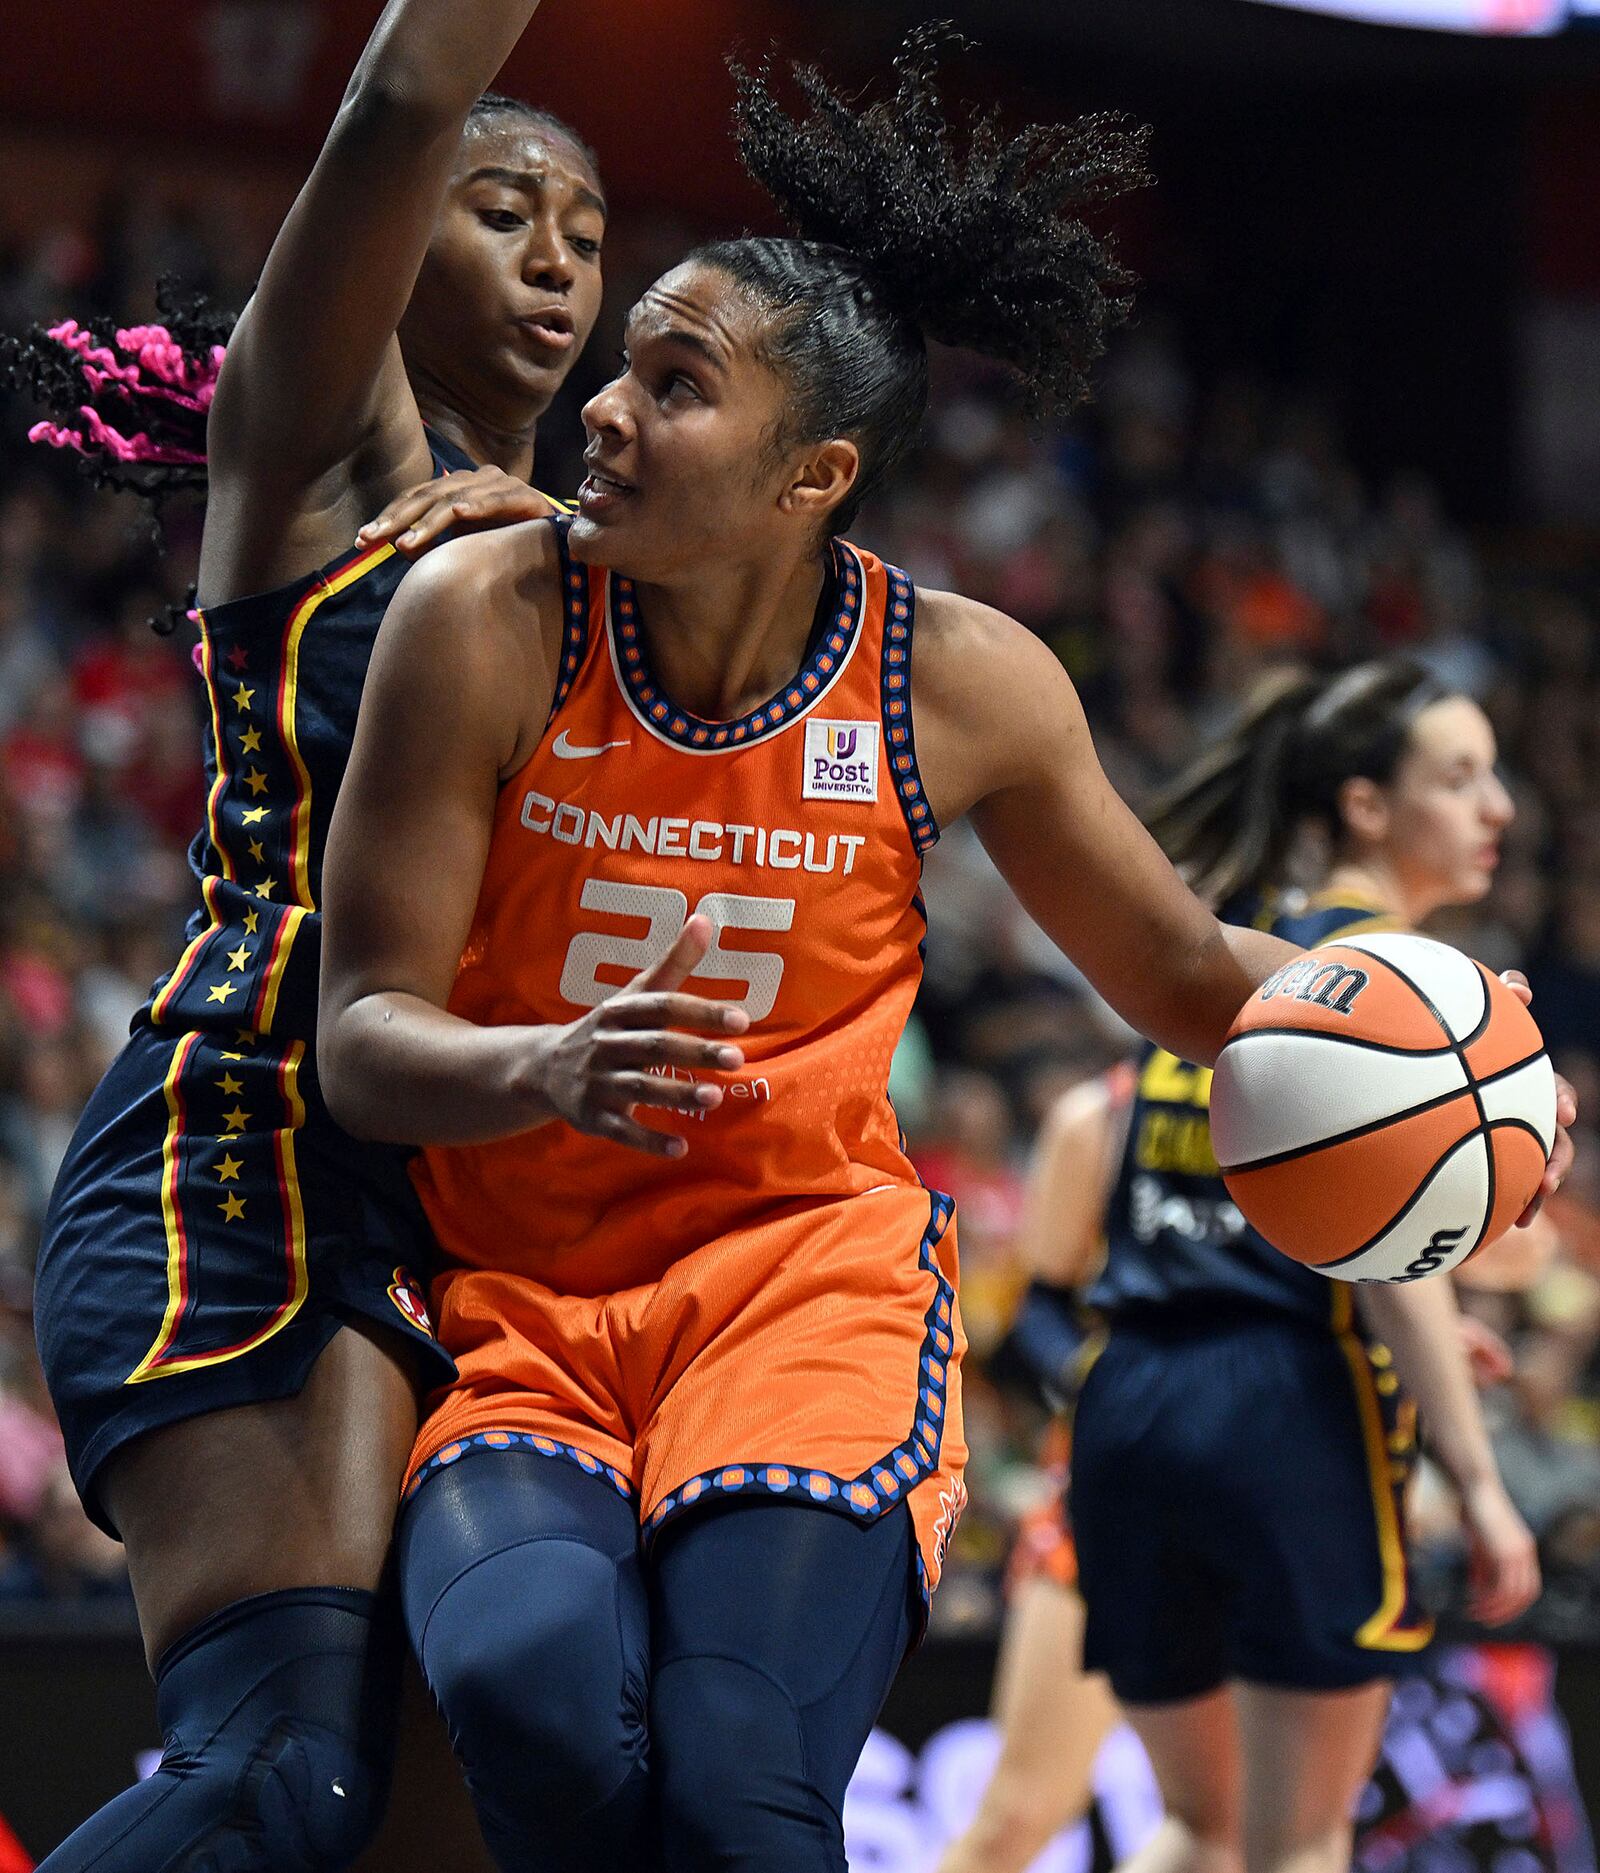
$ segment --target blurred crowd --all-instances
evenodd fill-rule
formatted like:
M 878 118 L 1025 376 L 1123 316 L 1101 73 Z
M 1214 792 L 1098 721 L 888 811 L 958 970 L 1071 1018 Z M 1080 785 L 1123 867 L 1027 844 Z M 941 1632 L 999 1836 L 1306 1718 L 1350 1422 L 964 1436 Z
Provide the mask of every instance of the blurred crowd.
M 1489 1400 L 1510 1485 L 1541 1538 L 1550 1585 L 1536 1619 L 1549 1637 L 1600 1633 L 1600 1140 L 1600 756 L 1600 587 L 1488 552 L 1453 527 L 1424 475 L 1364 478 L 1342 450 L 1337 414 L 1295 386 L 1198 379 L 1186 362 L 1181 328 L 1152 303 L 1106 361 L 1095 406 L 1061 428 L 1030 426 L 983 367 L 941 355 L 925 448 L 855 533 L 926 585 L 954 587 L 1016 616 L 1054 648 L 1080 688 L 1110 775 L 1135 803 L 1206 741 L 1264 665 L 1410 652 L 1486 703 L 1519 808 L 1492 898 L 1438 931 L 1495 967 L 1527 970 L 1544 1032 L 1585 1107 L 1576 1168 L 1546 1241 L 1518 1280 L 1465 1298 L 1517 1351 L 1517 1375 Z M 44 1206 L 79 1110 L 156 977 L 172 964 L 195 891 L 183 854 L 202 812 L 199 695 L 186 628 L 162 635 L 149 622 L 184 602 L 199 529 L 192 510 L 167 514 L 165 552 L 137 503 L 94 492 L 68 462 L 24 443 L 33 412 L 0 389 L 0 1600 L 125 1594 L 120 1551 L 77 1510 L 32 1348 L 29 1282 Z M 938 1613 L 946 1627 L 991 1622 L 1010 1532 L 1044 1485 L 1033 1460 L 1043 1407 L 985 1372 L 1027 1279 L 1014 1254 L 1032 1138 L 1054 1099 L 1127 1053 L 1131 1038 L 1023 914 L 972 837 L 958 827 L 929 856 L 927 984 L 895 1069 L 895 1095 L 922 1173 L 960 1203 L 965 1314 L 975 1353 L 968 1397 L 972 1495 Z M 0 246 L 0 331 L 64 315 L 124 324 L 149 317 L 155 277 L 168 271 L 237 305 L 261 256 L 238 251 L 223 220 L 143 200 L 109 202 L 96 224 Z M 609 256 L 611 319 L 678 245 L 678 230 L 655 224 L 618 230 Z M 611 356 L 601 333 L 541 443 L 540 483 L 559 490 L 575 481 L 577 403 Z M 1448 1505 L 1428 1517 L 1445 1581 L 1453 1564 Z

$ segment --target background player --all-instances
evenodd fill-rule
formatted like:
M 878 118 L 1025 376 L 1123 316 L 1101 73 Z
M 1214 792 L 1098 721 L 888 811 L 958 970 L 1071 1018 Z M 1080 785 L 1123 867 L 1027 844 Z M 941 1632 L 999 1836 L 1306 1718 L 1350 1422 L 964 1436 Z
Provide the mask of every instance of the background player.
M 1115 1171 L 1132 1090 L 1132 1072 L 1121 1068 L 1074 1088 L 1058 1101 L 1041 1131 L 1016 1251 L 1033 1280 L 1012 1330 L 1012 1343 L 1062 1412 L 1047 1429 L 1043 1457 L 1052 1493 L 1023 1518 L 1007 1576 L 1007 1601 L 993 1696 L 993 1716 L 1000 1732 L 1000 1752 L 971 1825 L 946 1848 L 938 1873 L 1023 1873 L 1060 1831 L 1088 1811 L 1095 1757 L 1120 1715 L 1104 1676 L 1081 1669 L 1084 1617 L 1075 1547 L 1064 1515 L 1070 1450 L 1066 1407 L 1098 1346 L 1077 1312 L 1073 1291 L 1089 1282 L 1103 1258 L 1104 1198 Z
M 417 1280 L 429 1243 L 399 1152 L 355 1145 L 326 1115 L 312 1053 L 323 841 L 378 623 L 405 567 L 389 547 L 351 548 L 360 522 L 428 473 L 481 461 L 530 475 L 536 426 L 598 315 L 604 206 L 591 152 L 562 123 L 521 103 L 481 95 L 528 22 L 537 0 L 394 0 L 376 26 L 315 169 L 291 211 L 228 346 L 210 413 L 208 502 L 200 570 L 203 668 L 211 703 L 209 826 L 196 851 L 204 904 L 188 947 L 88 1107 L 57 1183 L 38 1268 L 38 1335 L 76 1482 L 92 1515 L 124 1539 L 168 1751 L 155 1778 L 119 1798 L 48 1859 L 50 1871 L 212 1864 L 275 1873 L 346 1866 L 378 1822 L 387 1785 L 397 1641 L 376 1599 L 406 1455 L 416 1428 L 416 1386 L 452 1371 L 433 1341 Z M 171 358 L 155 348 L 135 384 L 154 405 Z
M 962 1485 L 949 1206 L 916 1184 L 886 1105 L 887 1064 L 919 976 L 918 858 L 941 824 L 968 811 L 1020 897 L 1124 1014 L 1183 1054 L 1211 1056 L 1244 995 L 1286 952 L 1277 938 L 1220 925 L 1185 888 L 1099 772 L 1073 690 L 1049 652 L 1009 619 L 948 594 L 925 594 L 836 536 L 913 436 L 926 393 L 925 332 L 1003 358 L 1039 392 L 1074 395 L 1121 300 L 1121 275 L 1062 203 L 1107 197 L 1138 175 L 1137 143 L 1103 119 L 1010 141 L 982 125 L 965 160 L 952 153 L 923 38 L 902 60 L 896 98 L 858 111 L 804 73 L 812 114 L 792 121 L 761 82 L 745 81 L 742 150 L 808 239 L 715 244 L 656 283 L 630 317 L 627 370 L 586 407 L 590 470 L 571 537 L 539 525 L 444 547 L 405 588 L 380 645 L 330 852 L 325 1064 L 338 1109 L 361 1133 L 432 1143 L 421 1186 L 453 1267 L 438 1286 L 443 1332 L 463 1371 L 423 1431 L 401 1541 L 408 1619 L 502 1865 L 624 1865 L 651 1752 L 667 1867 L 842 1866 L 843 1787 L 911 1630 L 908 1580 L 934 1581 Z M 736 991 L 742 1010 L 677 992 L 688 975 Z
M 1376 1756 L 1392 1676 L 1429 1638 L 1432 1626 L 1413 1601 L 1407 1572 L 1404 1502 L 1418 1405 L 1434 1452 L 1460 1492 L 1472 1559 L 1471 1614 L 1488 1625 L 1514 1618 L 1539 1591 L 1533 1540 L 1505 1494 L 1487 1443 L 1448 1282 L 1362 1286 L 1358 1319 L 1355 1288 L 1325 1279 L 1274 1251 L 1245 1225 L 1215 1170 L 1206 1122 L 1210 1071 L 1153 1048 L 1144 1054 L 1105 1223 L 1107 1262 L 1088 1299 L 1110 1318 L 1110 1339 L 1088 1375 L 1075 1416 L 1071 1506 L 1088 1610 L 1085 1665 L 1105 1672 L 1152 1759 L 1168 1815 L 1135 1863 L 1141 1868 L 1333 1869 L 1349 1865 L 1353 1804 Z M 1224 910 L 1307 946 L 1350 930 L 1411 927 L 1446 905 L 1476 902 L 1487 891 L 1513 804 L 1496 775 L 1494 735 L 1480 708 L 1408 664 L 1364 665 L 1336 679 L 1269 677 L 1238 725 L 1174 785 L 1151 822 L 1173 860 Z M 1293 892 L 1307 836 L 1322 842 L 1311 864 L 1322 882 L 1309 901 Z

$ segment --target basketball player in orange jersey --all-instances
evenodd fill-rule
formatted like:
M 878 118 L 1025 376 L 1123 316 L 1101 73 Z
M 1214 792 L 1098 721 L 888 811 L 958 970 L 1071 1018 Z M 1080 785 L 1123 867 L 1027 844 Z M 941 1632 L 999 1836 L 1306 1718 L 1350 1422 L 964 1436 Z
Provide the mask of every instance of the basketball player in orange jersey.
M 598 316 L 604 204 L 591 153 L 557 118 L 485 91 L 534 12 L 536 0 L 392 0 L 376 26 L 315 167 L 285 221 L 220 364 L 210 343 L 192 357 L 168 330 L 119 335 L 121 364 L 67 326 L 53 340 L 102 377 L 110 417 L 150 425 L 126 440 L 147 486 L 203 471 L 208 497 L 200 570 L 202 672 L 210 701 L 208 825 L 192 851 L 199 887 L 189 942 L 88 1106 L 56 1183 L 39 1260 L 36 1323 L 75 1482 L 92 1517 L 124 1540 L 167 1748 L 159 1772 L 96 1815 L 48 1858 L 50 1873 L 226 1866 L 235 1873 L 320 1873 L 350 1864 L 381 1820 L 389 1780 L 400 1635 L 379 1591 L 422 1390 L 455 1370 L 434 1339 L 419 1285 L 433 1251 L 402 1152 L 352 1141 L 329 1117 L 318 1082 L 315 1027 L 323 845 L 378 624 L 407 567 L 388 545 L 354 546 L 360 523 L 421 477 L 480 461 L 529 476 L 536 428 Z
M 1154 1764 L 1168 1819 L 1131 1864 L 1142 1873 L 1335 1873 L 1349 1864 L 1353 1807 L 1375 1759 L 1392 1681 L 1432 1633 L 1409 1582 L 1404 1508 L 1419 1413 L 1431 1450 L 1459 1492 L 1471 1559 L 1470 1613 L 1494 1625 L 1521 1613 L 1539 1591 L 1533 1540 L 1502 1487 L 1484 1427 L 1450 1283 L 1350 1285 L 1330 1281 L 1273 1250 L 1239 1216 L 1208 1150 L 1209 1072 L 1166 1051 L 1146 1050 L 1130 1113 L 1114 1123 L 1109 1098 L 1078 1112 L 1076 1152 L 1116 1150 L 1105 1215 L 1106 1264 L 1086 1297 L 1109 1323 L 1109 1339 L 1084 1384 L 1075 1415 L 1071 1510 L 1088 1613 L 1084 1663 L 1106 1674 Z M 1478 902 L 1487 892 L 1513 805 L 1497 775 L 1494 733 L 1480 708 L 1403 661 L 1362 666 L 1332 679 L 1278 674 L 1158 806 L 1151 825 L 1181 869 L 1228 914 L 1308 946 L 1344 933 L 1414 926 L 1445 906 Z M 1295 893 L 1308 838 L 1318 841 L 1315 894 Z
M 443 1337 L 461 1367 L 420 1434 L 398 1547 L 408 1623 L 502 1867 L 843 1868 L 841 1809 L 847 1779 L 936 1577 L 964 1491 L 951 1204 L 916 1181 L 885 1095 L 889 1061 L 920 977 L 919 860 L 942 824 L 969 811 L 1021 898 L 1130 1020 L 1188 1058 L 1212 1058 L 1244 996 L 1292 951 L 1267 933 L 1223 927 L 1186 888 L 1100 773 L 1072 686 L 1037 639 L 981 605 L 923 592 L 841 534 L 913 437 L 926 399 L 926 333 L 1008 361 L 1041 399 L 1072 400 L 1122 303 L 1123 275 L 1066 204 L 1106 199 L 1140 175 L 1140 140 L 1103 119 L 1008 140 L 990 123 L 953 151 L 921 36 L 906 51 L 893 100 L 857 110 L 807 72 L 810 113 L 792 120 L 761 79 L 742 79 L 741 149 L 803 236 L 707 246 L 648 290 L 628 320 L 626 370 L 586 407 L 590 471 L 572 527 L 539 523 L 441 547 L 407 581 L 378 650 L 330 850 L 323 1067 L 336 1111 L 357 1133 L 429 1145 L 418 1188 L 452 1266 L 435 1286 Z

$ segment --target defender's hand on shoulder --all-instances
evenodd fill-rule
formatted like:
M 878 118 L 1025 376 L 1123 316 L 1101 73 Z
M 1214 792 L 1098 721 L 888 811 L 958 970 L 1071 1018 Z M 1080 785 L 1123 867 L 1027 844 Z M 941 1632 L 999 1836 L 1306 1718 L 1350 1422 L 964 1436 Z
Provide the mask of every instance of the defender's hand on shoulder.
M 557 511 L 541 491 L 491 465 L 428 479 L 399 495 L 375 518 L 360 529 L 356 543 L 364 548 L 392 541 L 399 552 L 409 558 L 417 558 L 453 530 L 456 535 L 545 518 Z

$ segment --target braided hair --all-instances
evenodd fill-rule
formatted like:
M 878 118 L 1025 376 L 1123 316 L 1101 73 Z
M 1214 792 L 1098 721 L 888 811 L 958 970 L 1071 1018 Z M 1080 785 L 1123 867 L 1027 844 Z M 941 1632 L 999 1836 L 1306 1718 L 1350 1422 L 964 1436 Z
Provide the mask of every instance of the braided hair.
M 183 491 L 204 492 L 207 484 L 206 424 L 226 346 L 239 314 L 218 309 L 168 276 L 156 287 L 157 321 L 98 335 L 74 319 L 33 328 L 22 338 L 0 335 L 0 384 L 25 393 L 50 413 L 27 431 L 31 442 L 75 453 L 95 485 L 136 493 L 150 503 L 158 519 L 165 500 Z M 568 141 L 598 173 L 594 151 L 557 115 L 516 98 L 489 91 L 475 101 L 466 128 L 492 128 L 511 118 L 522 118 Z
M 748 237 L 703 245 L 690 258 L 725 272 L 770 314 L 759 352 L 790 392 L 774 452 L 840 435 L 856 441 L 862 460 L 857 480 L 829 524 L 842 531 L 915 440 L 928 396 L 927 338 L 973 350 L 1007 366 L 1035 417 L 1068 411 L 1087 395 L 1089 372 L 1112 330 L 1131 311 L 1133 279 L 1079 212 L 1146 183 L 1147 130 L 1109 112 L 1007 134 L 995 112 L 974 113 L 958 138 L 938 94 L 936 70 L 942 48 L 967 44 L 943 22 L 913 30 L 893 63 L 898 85 L 890 97 L 861 107 L 846 98 L 811 64 L 791 68 L 805 108 L 792 116 L 777 97 L 770 59 L 754 70 L 730 60 L 737 89 L 735 139 L 742 162 L 794 228 L 795 239 Z
M 1235 723 L 1157 798 L 1146 818 L 1153 835 L 1199 895 L 1216 905 L 1282 882 L 1297 838 L 1310 823 L 1336 843 L 1344 827 L 1338 797 L 1346 782 L 1359 776 L 1385 786 L 1393 780 L 1421 711 L 1451 695 L 1425 668 L 1401 658 L 1365 663 L 1333 677 L 1292 669 L 1270 673 L 1256 684 Z
M 225 347 L 238 315 L 213 308 L 199 295 L 186 296 L 170 276 L 156 288 L 157 323 L 120 328 L 101 338 L 72 318 L 49 327 L 35 326 L 22 339 L 0 335 L 0 367 L 9 388 L 27 392 L 51 414 L 28 430 L 30 442 L 75 452 L 95 485 L 139 493 L 158 511 L 171 494 L 205 487 L 205 427 Z

